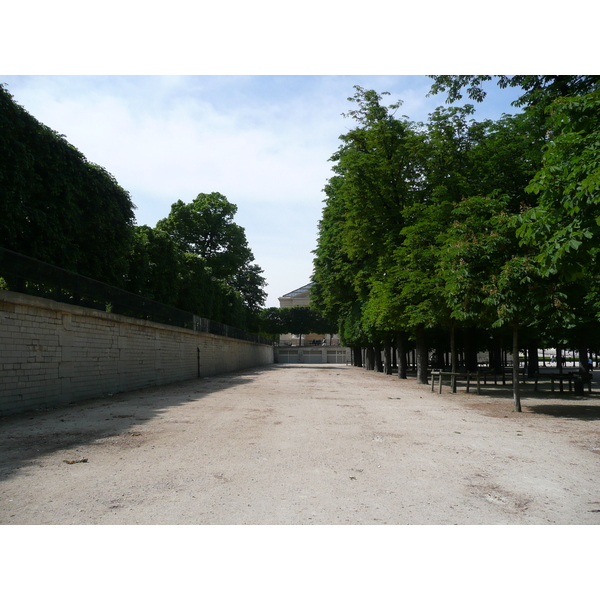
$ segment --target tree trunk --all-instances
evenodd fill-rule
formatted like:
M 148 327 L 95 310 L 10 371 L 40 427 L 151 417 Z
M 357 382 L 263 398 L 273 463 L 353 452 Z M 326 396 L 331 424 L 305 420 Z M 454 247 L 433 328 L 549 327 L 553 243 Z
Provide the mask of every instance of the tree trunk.
M 398 379 L 407 379 L 407 355 L 405 346 L 406 344 L 405 339 L 405 335 L 403 332 L 399 332 L 396 337 L 397 356 L 398 368 Z
M 428 385 L 428 349 L 425 328 L 422 324 L 416 327 L 416 356 L 417 378 L 417 383 Z
M 592 355 L 589 355 L 588 346 L 588 337 L 584 329 L 580 329 L 578 334 L 577 342 L 578 340 L 577 348 L 579 360 L 578 361 L 578 367 L 579 375 L 585 379 L 589 374 L 589 359 Z
M 528 377 L 535 377 L 536 374 L 539 373 L 539 366 L 538 349 L 537 340 L 533 340 L 529 345 L 528 350 Z
M 562 349 L 561 347 L 557 345 L 556 352 L 556 361 L 558 368 L 559 372 L 562 376 L 563 370 L 563 354 Z
M 353 361 L 353 365 L 356 367 L 362 367 L 362 351 L 361 347 L 357 346 L 356 346 L 352 348 Z
M 453 324 L 451 328 L 451 338 L 450 342 L 451 346 L 451 371 L 456 372 L 458 368 L 458 353 L 456 343 L 456 326 Z
M 513 325 L 513 390 L 514 408 L 515 412 L 522 412 L 521 408 L 520 395 L 519 368 L 519 348 L 518 325 Z
M 435 353 L 435 361 L 434 365 L 436 369 L 442 370 L 445 368 L 445 364 L 444 353 L 442 348 L 438 346 Z
M 387 376 L 392 374 L 392 359 L 391 342 L 389 338 L 390 337 L 386 337 L 384 341 L 384 372 Z
M 375 368 L 375 351 L 373 347 L 369 345 L 366 350 L 366 369 L 369 370 L 374 370 Z
M 383 372 L 382 353 L 381 347 L 381 343 L 378 341 L 374 343 L 374 352 L 375 368 L 376 372 Z
M 464 340 L 465 358 L 465 367 L 468 372 L 473 372 L 477 371 L 477 348 L 476 344 L 477 340 L 476 333 L 477 333 L 475 328 L 470 327 L 465 332 Z
M 502 344 L 500 336 L 496 334 L 493 339 L 493 350 L 494 348 L 493 357 L 493 363 L 490 364 L 490 368 L 492 368 L 495 373 L 502 373 L 503 371 L 502 348 Z
M 578 351 L 579 355 L 579 364 L 578 366 L 579 374 L 585 377 L 589 374 L 589 363 L 588 350 L 586 346 L 580 343 Z

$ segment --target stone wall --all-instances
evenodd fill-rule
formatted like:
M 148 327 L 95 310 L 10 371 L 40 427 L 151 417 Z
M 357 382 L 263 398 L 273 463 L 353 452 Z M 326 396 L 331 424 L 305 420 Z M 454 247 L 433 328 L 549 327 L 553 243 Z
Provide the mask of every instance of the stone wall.
M 282 363 L 301 363 L 324 364 L 351 364 L 351 349 L 346 347 L 332 346 L 280 346 L 275 348 L 275 362 Z
M 0 415 L 92 398 L 154 385 L 159 385 L 198 377 L 198 356 L 201 376 L 208 376 L 274 362 L 273 347 L 150 322 L 6 291 L 0 291 Z

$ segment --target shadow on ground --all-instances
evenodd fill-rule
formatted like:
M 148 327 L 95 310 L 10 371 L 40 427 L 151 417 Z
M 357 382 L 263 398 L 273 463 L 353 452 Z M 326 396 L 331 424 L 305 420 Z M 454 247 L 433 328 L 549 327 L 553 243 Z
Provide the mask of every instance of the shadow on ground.
M 565 404 L 555 405 L 546 404 L 528 407 L 530 411 L 537 414 L 541 414 L 561 418 L 566 418 L 577 419 L 587 421 L 600 420 L 600 406 L 588 406 L 581 404 L 563 405 Z
M 153 419 L 169 408 L 202 399 L 215 391 L 242 385 L 253 381 L 267 366 L 230 373 L 147 388 L 40 410 L 27 412 L 0 418 L 0 481 L 10 478 L 22 467 L 34 463 L 45 455 L 59 451 L 100 443 L 108 438 L 129 437 L 136 434 L 130 432 L 136 425 Z

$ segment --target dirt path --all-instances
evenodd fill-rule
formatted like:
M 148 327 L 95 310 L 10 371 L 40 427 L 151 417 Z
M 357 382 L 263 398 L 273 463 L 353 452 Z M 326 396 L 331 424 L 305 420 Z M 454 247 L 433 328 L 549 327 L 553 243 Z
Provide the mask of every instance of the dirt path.
M 275 365 L 264 368 L 133 392 L 58 409 L 0 419 L 0 524 L 600 524 L 600 397 L 523 393 L 523 414 L 513 413 L 508 387 L 492 395 L 433 393 L 426 386 L 342 365 Z

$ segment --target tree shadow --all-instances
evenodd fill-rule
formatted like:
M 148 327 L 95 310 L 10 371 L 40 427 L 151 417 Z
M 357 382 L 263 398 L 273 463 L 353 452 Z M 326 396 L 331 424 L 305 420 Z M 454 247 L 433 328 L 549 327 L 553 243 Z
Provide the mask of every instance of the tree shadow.
M 542 414 L 559 418 L 569 418 L 587 421 L 600 420 L 600 406 L 592 406 L 580 404 L 565 405 L 563 404 L 555 404 L 551 405 L 547 404 L 545 405 L 536 405 L 527 407 L 529 411 L 538 414 Z
M 272 366 L 275 368 L 283 368 L 290 369 L 288 368 L 309 369 L 335 369 L 340 370 L 349 366 L 344 363 L 274 363 Z
M 16 475 L 21 468 L 34 464 L 46 455 L 70 449 L 78 449 L 77 454 L 86 454 L 83 448 L 110 442 L 109 437 L 117 445 L 124 448 L 138 446 L 148 442 L 142 433 L 136 431 L 136 426 L 155 418 L 169 408 L 201 400 L 216 391 L 243 385 L 252 381 L 261 374 L 263 369 L 257 367 L 239 371 L 145 388 L 38 410 L 25 412 L 0 418 L 0 482 Z

